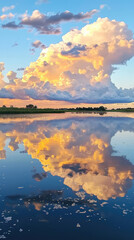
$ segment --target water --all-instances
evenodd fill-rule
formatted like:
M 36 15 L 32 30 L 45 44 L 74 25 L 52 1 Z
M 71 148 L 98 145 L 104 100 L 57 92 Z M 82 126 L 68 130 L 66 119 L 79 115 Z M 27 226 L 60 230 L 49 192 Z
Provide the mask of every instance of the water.
M 71 240 L 78 239 L 95 239 L 112 240 L 120 239 L 122 240 L 133 239 L 134 231 L 134 188 L 133 184 L 134 174 L 134 118 L 133 114 L 115 114 L 111 115 L 106 114 L 102 116 L 89 114 L 61 114 L 39 115 L 3 117 L 0 118 L 0 207 L 1 211 L 0 218 L 0 239 L 22 240 L 27 239 L 31 240 L 43 239 L 52 240 L 59 239 Z

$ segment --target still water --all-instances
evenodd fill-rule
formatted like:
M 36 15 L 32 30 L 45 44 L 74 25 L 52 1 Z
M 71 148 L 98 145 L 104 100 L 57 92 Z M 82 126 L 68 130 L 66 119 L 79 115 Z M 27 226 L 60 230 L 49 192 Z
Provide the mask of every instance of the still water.
M 76 239 L 81 240 L 94 240 L 98 239 L 109 240 L 129 240 L 134 239 L 134 187 L 133 183 L 134 175 L 134 115 L 120 113 L 117 117 L 116 113 L 111 116 L 107 114 L 103 116 L 98 115 L 84 114 L 35 115 L 25 116 L 0 117 L 0 207 L 1 211 L 0 218 L 0 239 L 22 240 L 35 240 L 39 239 L 54 240 L 72 240 Z

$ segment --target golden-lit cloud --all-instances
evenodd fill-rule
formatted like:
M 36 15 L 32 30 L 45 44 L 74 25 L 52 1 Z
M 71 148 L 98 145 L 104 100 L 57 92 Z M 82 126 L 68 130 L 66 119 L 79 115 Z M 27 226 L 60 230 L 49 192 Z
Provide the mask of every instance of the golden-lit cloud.
M 18 79 L 16 76 L 13 82 L 8 84 L 4 87 L 4 91 L 6 91 L 6 97 L 17 99 L 24 99 L 66 101 L 76 103 L 118 103 L 122 102 L 126 103 L 134 101 L 134 89 L 118 89 L 111 81 L 111 75 L 115 69 L 116 65 L 125 63 L 134 56 L 134 41 L 132 31 L 130 31 L 124 22 L 118 22 L 115 20 L 111 20 L 107 18 L 99 18 L 96 22 L 87 25 L 80 30 L 76 29 L 72 30 L 62 37 L 62 41 L 56 44 L 51 44 L 48 48 L 43 49 L 39 57 L 36 62 L 32 62 L 27 68 L 26 66 L 22 79 Z M 3 88 L 0 92 L 3 92 Z
M 15 15 L 11 13 L 7 14 L 0 15 L 0 20 L 2 20 L 2 21 L 6 19 L 10 19 L 14 17 Z

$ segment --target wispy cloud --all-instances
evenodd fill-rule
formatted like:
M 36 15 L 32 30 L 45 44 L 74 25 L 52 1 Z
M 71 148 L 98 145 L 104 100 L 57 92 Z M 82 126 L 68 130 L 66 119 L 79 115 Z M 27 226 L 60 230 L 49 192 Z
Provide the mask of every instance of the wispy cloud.
M 100 10 L 103 10 L 105 8 L 109 9 L 111 8 L 107 5 L 109 4 L 101 4 L 100 6 Z
M 5 66 L 4 62 L 0 62 L 0 72 L 1 72 L 5 69 L 4 65 Z
M 107 6 L 105 4 L 101 4 L 100 7 L 100 9 L 103 9 Z
M 16 70 L 18 71 L 24 71 L 26 69 L 22 67 L 21 67 Z
M 37 0 L 35 4 L 39 5 L 38 4 L 48 3 L 48 0 Z
M 18 43 L 16 42 L 11 46 L 14 47 L 18 46 Z
M 15 7 L 15 5 L 10 5 L 12 6 L 6 6 L 2 8 L 2 11 L 3 13 L 7 11 L 13 10 Z

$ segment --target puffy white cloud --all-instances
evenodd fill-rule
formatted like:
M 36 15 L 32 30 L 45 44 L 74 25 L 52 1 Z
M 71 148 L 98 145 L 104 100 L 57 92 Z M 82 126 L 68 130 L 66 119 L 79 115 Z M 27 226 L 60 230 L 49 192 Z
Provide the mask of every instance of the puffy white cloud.
M 2 20 L 2 21 L 6 19 L 10 19 L 14 17 L 14 14 L 10 13 L 8 14 L 4 14 L 0 16 L 0 20 Z
M 16 80 L 17 73 L 13 71 L 9 71 L 7 74 L 7 77 L 9 81 L 14 81 L 15 78 Z
M 62 41 L 56 44 L 52 44 L 41 52 L 40 56 L 36 62 L 31 63 L 29 67 L 26 68 L 22 79 L 15 79 L 14 84 L 12 87 L 10 85 L 6 86 L 6 89 L 12 88 L 12 92 L 16 94 L 19 90 L 19 96 L 27 97 L 35 99 L 63 100 L 73 102 L 99 103 L 129 102 L 134 101 L 134 89 L 118 89 L 111 81 L 111 74 L 116 70 L 115 66 L 121 64 L 125 63 L 134 56 L 134 43 L 133 34 L 124 22 L 118 22 L 115 20 L 111 20 L 107 18 L 99 18 L 96 22 L 87 25 L 80 30 L 76 29 L 72 30 L 62 37 Z M 23 92 L 21 96 L 20 91 Z
M 123 64 L 134 55 L 134 44 L 133 35 L 124 22 L 119 22 L 105 18 L 103 19 L 99 18 L 95 23 L 86 25 L 85 27 L 80 30 L 76 29 L 71 31 L 64 36 L 63 37 L 63 41 L 57 44 L 50 45 L 47 49 L 43 50 L 39 58 L 36 62 L 30 64 L 30 66 L 26 68 L 22 81 L 29 84 L 30 88 L 29 92 L 30 98 L 34 94 L 34 98 L 45 99 L 65 100 L 69 101 L 94 103 L 99 102 L 128 102 L 134 100 L 134 89 L 125 90 L 119 89 L 111 82 L 110 76 L 115 69 L 115 64 Z

